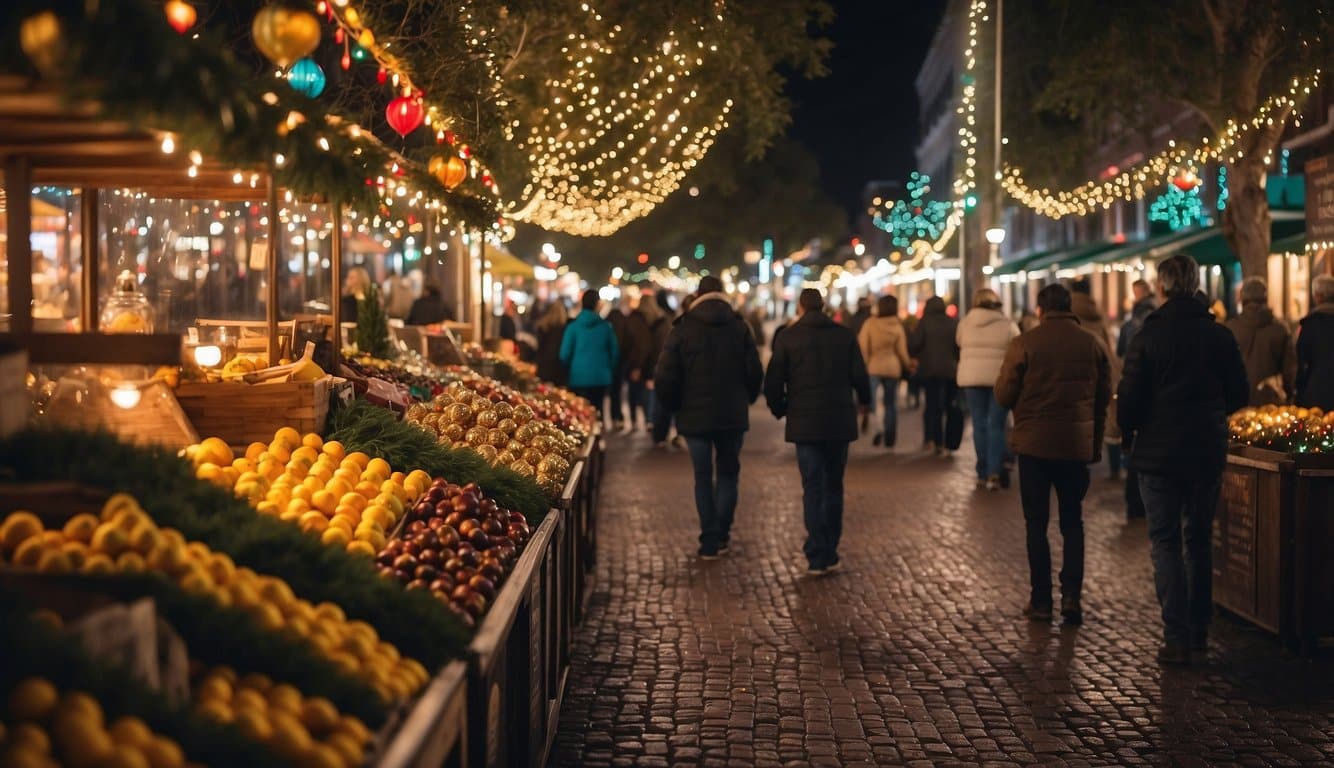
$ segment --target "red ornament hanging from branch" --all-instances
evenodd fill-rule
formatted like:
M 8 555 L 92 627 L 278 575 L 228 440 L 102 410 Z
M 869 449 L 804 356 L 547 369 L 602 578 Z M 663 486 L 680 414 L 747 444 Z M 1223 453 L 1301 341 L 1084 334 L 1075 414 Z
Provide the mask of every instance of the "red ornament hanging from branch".
M 404 137 L 420 126 L 424 122 L 425 111 L 419 99 L 400 96 L 392 100 L 386 108 L 386 119 L 391 128 Z
M 1181 169 L 1172 180 L 1173 185 L 1183 192 L 1189 192 L 1195 189 L 1201 183 L 1199 178 L 1193 170 L 1185 169 Z
M 169 0 L 164 7 L 164 11 L 169 24 L 174 29 L 180 34 L 184 34 L 189 28 L 193 26 L 197 18 L 197 12 L 193 6 L 182 0 Z

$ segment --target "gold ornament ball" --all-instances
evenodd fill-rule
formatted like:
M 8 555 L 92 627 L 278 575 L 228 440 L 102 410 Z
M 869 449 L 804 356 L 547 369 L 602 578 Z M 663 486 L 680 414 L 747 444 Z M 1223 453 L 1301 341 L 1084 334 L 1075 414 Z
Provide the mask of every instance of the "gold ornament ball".
M 319 20 L 312 13 L 276 6 L 268 6 L 257 12 L 252 25 L 252 34 L 257 48 L 277 66 L 285 68 L 313 52 L 318 46 L 321 36 Z

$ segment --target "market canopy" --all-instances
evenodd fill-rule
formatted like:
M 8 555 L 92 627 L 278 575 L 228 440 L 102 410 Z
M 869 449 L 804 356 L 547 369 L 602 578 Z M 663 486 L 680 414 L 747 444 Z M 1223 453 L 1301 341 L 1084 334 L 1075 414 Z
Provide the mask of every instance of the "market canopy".
M 1026 268 L 1027 271 L 1037 271 L 1066 269 L 1078 267 L 1090 262 L 1097 256 L 1117 246 L 1113 242 L 1098 242 L 1074 248 L 1048 254 L 1031 262 Z
M 1208 237 L 1215 228 L 1203 227 L 1192 227 L 1178 231 L 1119 245 L 1098 255 L 1093 261 L 1098 264 L 1114 264 L 1138 259 L 1147 260 L 1162 258 Z
M 1016 274 L 1027 269 L 1028 265 L 1039 259 L 1065 250 L 1064 248 L 1035 251 L 1009 260 L 996 267 L 992 274 L 997 276 L 1004 275 Z
M 1221 266 L 1238 263 L 1239 259 L 1226 240 L 1220 227 L 1214 227 L 1209 230 L 1209 235 L 1178 249 L 1194 258 L 1200 265 L 1216 265 Z M 1300 237 L 1304 246 L 1305 221 L 1300 218 L 1275 218 L 1271 224 L 1271 253 L 1282 253 L 1286 250 L 1275 250 L 1273 246 L 1287 238 Z
M 535 275 L 533 266 L 523 261 L 505 249 L 488 244 L 486 251 L 486 257 L 488 264 L 488 269 L 494 277 L 521 277 L 532 279 Z

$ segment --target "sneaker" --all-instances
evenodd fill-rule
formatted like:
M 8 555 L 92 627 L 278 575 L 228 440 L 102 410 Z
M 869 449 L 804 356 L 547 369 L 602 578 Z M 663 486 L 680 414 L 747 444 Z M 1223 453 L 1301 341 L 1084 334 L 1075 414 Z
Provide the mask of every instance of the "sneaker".
M 1023 616 L 1031 621 L 1050 621 L 1053 615 L 1051 605 L 1041 606 L 1035 606 L 1031 601 L 1023 610 Z
M 1157 659 L 1160 664 L 1167 665 L 1185 665 L 1189 663 L 1190 652 L 1186 645 L 1178 643 L 1167 642 L 1162 645 L 1157 654 Z
M 1001 489 L 1000 477 L 994 474 L 986 479 L 985 484 L 986 491 L 997 491 Z
M 728 542 L 724 542 L 718 547 L 717 553 L 720 557 L 726 555 L 730 552 L 730 547 Z
M 833 563 L 825 567 L 824 572 L 826 574 L 832 573 L 836 571 L 840 570 L 842 565 L 841 560 L 835 560 Z
M 817 577 L 825 575 L 827 569 L 811 564 L 813 565 L 809 565 L 805 573 L 809 577 Z
M 1082 610 L 1080 598 L 1075 597 L 1063 597 L 1061 604 L 1061 614 L 1065 623 L 1072 626 L 1078 626 L 1082 624 Z
M 699 559 L 708 561 L 717 560 L 721 554 L 717 548 L 713 548 L 701 546 L 698 552 Z

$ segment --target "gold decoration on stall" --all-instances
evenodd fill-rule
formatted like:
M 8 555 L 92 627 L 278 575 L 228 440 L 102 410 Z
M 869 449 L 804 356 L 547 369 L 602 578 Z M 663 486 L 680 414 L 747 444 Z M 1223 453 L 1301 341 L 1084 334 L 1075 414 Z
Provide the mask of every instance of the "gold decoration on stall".
M 311 53 L 318 47 L 321 36 L 319 20 L 312 13 L 273 5 L 260 9 L 252 22 L 252 33 L 256 47 L 277 66 L 285 68 Z

